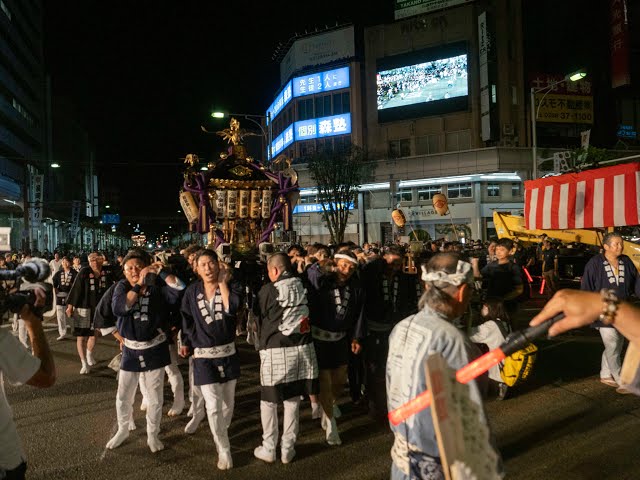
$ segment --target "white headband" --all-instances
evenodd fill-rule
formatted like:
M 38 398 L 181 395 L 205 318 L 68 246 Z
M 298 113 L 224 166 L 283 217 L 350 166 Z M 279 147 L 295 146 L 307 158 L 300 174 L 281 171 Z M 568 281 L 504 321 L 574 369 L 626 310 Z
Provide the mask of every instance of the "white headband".
M 456 272 L 454 273 L 448 274 L 442 271 L 432 272 L 427 273 L 425 265 L 422 265 L 422 274 L 421 279 L 426 282 L 436 282 L 436 281 L 448 283 L 454 286 L 459 286 L 464 283 L 473 284 L 473 274 L 471 265 L 467 262 L 459 260 L 457 264 Z
M 357 265 L 358 265 L 358 261 L 350 256 L 343 254 L 338 253 L 334 255 L 334 259 L 344 259 L 349 261 Z

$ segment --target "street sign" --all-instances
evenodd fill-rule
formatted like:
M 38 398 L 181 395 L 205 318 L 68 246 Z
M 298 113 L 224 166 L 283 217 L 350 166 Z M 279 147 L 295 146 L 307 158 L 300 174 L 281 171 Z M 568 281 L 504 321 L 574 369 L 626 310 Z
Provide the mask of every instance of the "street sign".
M 102 217 L 102 222 L 103 224 L 112 225 L 116 225 L 120 224 L 120 215 L 118 214 L 103 214 Z

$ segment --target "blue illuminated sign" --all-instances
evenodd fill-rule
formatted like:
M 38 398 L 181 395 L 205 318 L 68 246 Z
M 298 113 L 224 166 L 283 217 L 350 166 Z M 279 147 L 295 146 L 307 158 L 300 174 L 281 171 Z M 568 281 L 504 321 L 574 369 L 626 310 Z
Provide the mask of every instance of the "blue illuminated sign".
M 349 66 L 323 72 L 297 77 L 293 79 L 293 96 L 297 97 L 303 96 L 350 87 Z
M 298 97 L 320 93 L 350 87 L 350 69 L 348 66 L 313 74 L 297 77 L 289 81 L 270 106 L 267 111 L 267 124 L 269 124 L 269 118 L 272 122 L 286 105 L 291 101 L 292 97 Z
M 273 120 L 287 104 L 288 104 L 292 97 L 292 83 L 293 82 L 289 81 L 270 106 L 267 111 L 267 124 L 269 124 L 269 119 Z
M 284 130 L 283 135 L 283 148 L 285 148 L 294 142 L 294 125 L 290 125 Z
M 299 204 L 294 207 L 293 214 L 308 213 L 315 213 L 322 212 L 322 204 Z M 354 204 L 350 203 L 348 209 L 353 210 L 354 208 Z
M 294 125 L 289 125 L 281 134 L 276 137 L 272 143 L 271 148 L 271 153 L 270 158 L 274 156 L 279 154 L 282 150 L 294 142 Z
M 325 117 L 316 119 L 294 122 L 295 136 L 295 140 L 298 141 L 351 133 L 351 116 L 349 113 Z
M 118 214 L 103 214 L 102 216 L 102 220 L 103 224 L 111 224 L 115 225 L 120 224 L 120 215 Z
M 637 133 L 632 125 L 625 125 L 621 124 L 618 128 L 617 135 L 620 138 L 624 138 L 633 139 L 637 138 Z
M 345 135 L 351 133 L 351 113 L 344 113 L 339 115 L 333 115 L 330 117 L 312 118 L 311 120 L 301 120 L 289 126 L 279 135 L 275 138 L 271 144 L 271 152 L 270 159 L 275 156 L 294 142 L 299 142 L 303 140 L 311 140 L 315 138 L 332 137 L 335 135 Z
M 351 133 L 351 113 L 337 115 L 295 122 L 293 125 L 289 125 L 283 132 L 274 139 L 271 145 L 271 153 L 269 159 L 279 154 L 282 150 L 294 142 Z

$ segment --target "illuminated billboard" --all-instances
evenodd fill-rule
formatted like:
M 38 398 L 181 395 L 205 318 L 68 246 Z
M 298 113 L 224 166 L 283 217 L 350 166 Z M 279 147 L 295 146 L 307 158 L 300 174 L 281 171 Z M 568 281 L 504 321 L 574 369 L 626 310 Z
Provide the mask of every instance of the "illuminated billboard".
M 469 83 L 468 74 L 468 57 L 464 43 L 429 49 L 377 60 L 376 96 L 379 121 L 390 121 L 399 119 L 445 113 L 468 108 Z
M 349 67 L 340 68 L 304 76 L 297 77 L 293 79 L 293 96 L 298 97 L 344 88 L 350 87 L 349 71 Z
M 271 147 L 271 156 L 277 155 L 285 148 L 291 144 L 294 140 L 294 125 L 289 125 L 284 131 L 273 140 Z
M 311 95 L 350 87 L 350 68 L 347 66 L 339 68 L 297 77 L 287 83 L 283 89 L 277 96 L 266 112 L 267 120 L 267 125 L 270 119 L 272 122 L 276 117 L 290 101 L 294 97 L 299 97 Z
M 316 213 L 323 212 L 321 204 L 317 203 L 313 204 L 298 204 L 294 207 L 293 214 L 312 213 Z M 355 207 L 353 202 L 348 204 L 348 210 L 353 210 Z M 335 205 L 334 203 L 334 208 L 336 208 Z M 343 204 L 338 204 L 341 205 Z
M 269 119 L 273 120 L 287 104 L 288 104 L 292 97 L 292 84 L 290 80 L 283 89 L 277 96 L 273 103 L 271 104 L 266 113 L 267 120 L 267 124 L 269 123 Z
M 299 141 L 351 133 L 351 114 L 343 114 L 302 121 L 298 121 L 294 123 L 295 141 Z
M 283 132 L 274 139 L 271 145 L 271 153 L 270 158 L 277 155 L 293 142 L 308 140 L 351 133 L 351 113 L 346 113 L 325 117 L 300 121 L 288 126 Z

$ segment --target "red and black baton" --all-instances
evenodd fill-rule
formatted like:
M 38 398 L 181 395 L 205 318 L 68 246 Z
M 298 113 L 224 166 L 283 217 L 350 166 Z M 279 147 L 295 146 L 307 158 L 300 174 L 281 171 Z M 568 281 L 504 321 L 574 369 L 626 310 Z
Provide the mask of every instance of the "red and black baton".
M 460 369 L 456 373 L 456 380 L 464 385 L 487 371 L 493 366 L 498 364 L 508 356 L 525 347 L 535 339 L 544 335 L 553 324 L 563 318 L 564 314 L 560 314 L 536 326 L 530 327 L 510 334 L 501 346 L 483 355 Z M 388 417 L 393 425 L 398 425 L 413 415 L 429 407 L 431 403 L 430 391 L 426 390 L 414 398 L 389 413 Z

